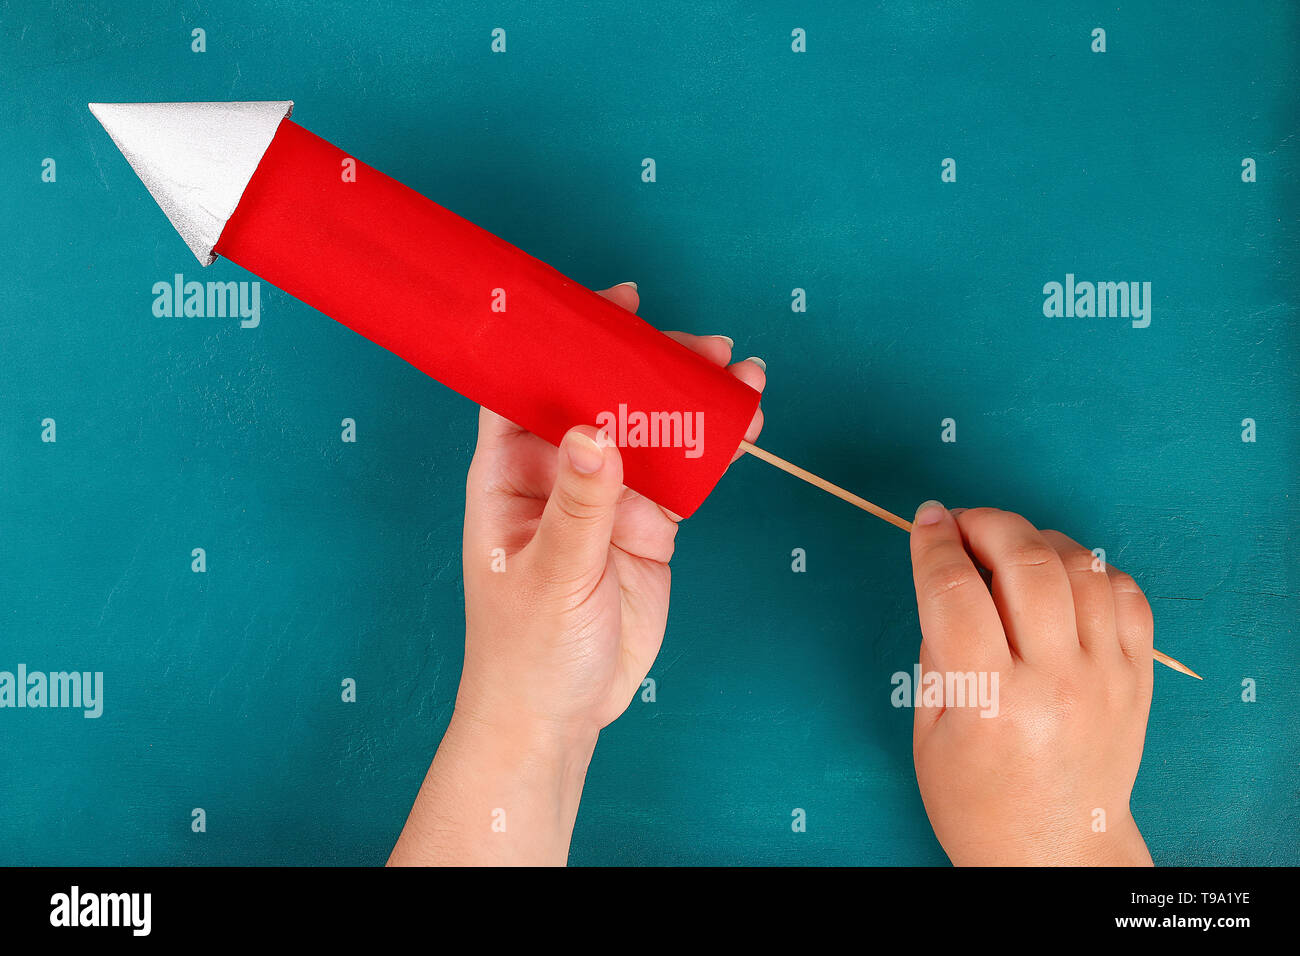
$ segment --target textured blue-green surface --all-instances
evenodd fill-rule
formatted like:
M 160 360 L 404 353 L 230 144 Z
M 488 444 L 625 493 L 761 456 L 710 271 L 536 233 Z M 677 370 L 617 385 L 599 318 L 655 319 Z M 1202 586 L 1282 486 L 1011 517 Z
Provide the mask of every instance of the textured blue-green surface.
M 1159 863 L 1299 863 L 1300 819 L 1296 545 L 1300 378 L 1297 272 L 1300 154 L 1300 17 L 1294 4 L 836 3 L 813 12 L 798 4 L 449 4 L 412 11 L 393 3 L 43 4 L 0 4 L 0 669 L 103 670 L 105 715 L 90 721 L 71 711 L 0 710 L 0 863 L 377 863 L 385 859 L 451 710 L 461 659 L 460 519 L 476 409 L 399 360 L 263 283 L 260 328 L 218 318 L 154 318 L 152 284 L 160 280 L 249 278 L 224 260 L 203 272 L 85 107 L 87 101 L 295 99 L 300 123 L 591 286 L 638 280 L 644 314 L 660 327 L 727 333 L 769 363 L 766 446 L 903 513 L 923 499 L 1004 506 L 1071 533 L 1137 576 L 1155 609 L 1158 646 L 1202 671 L 1203 685 L 1160 668 L 1134 810 Z M 673 606 L 652 705 L 639 701 L 601 737 L 571 854 L 575 863 L 941 863 L 917 792 L 910 757 L 910 712 L 889 706 L 890 673 L 910 668 L 919 640 L 904 534 L 754 461 L 741 461 L 679 537 Z M 1042 285 L 1065 278 L 1152 282 L 1152 320 L 1044 318 Z M 358 443 L 340 442 L 342 418 L 357 420 Z M 340 701 L 342 678 L 358 680 L 358 702 Z M 791 573 L 791 549 L 807 550 L 807 573 Z M 940 421 L 956 419 L 958 442 L 940 442 Z M 192 808 L 207 810 L 207 833 L 191 833 Z M 507 53 L 489 51 L 494 27 L 507 30 Z M 191 573 L 194 547 L 207 549 L 208 572 Z M 793 288 L 807 289 L 808 312 L 791 312 Z M 791 832 L 794 807 L 808 811 L 807 833 Z M 791 52 L 792 29 L 807 30 L 807 53 Z M 657 183 L 641 182 L 643 158 L 657 160 Z M 1258 702 L 1241 701 L 1243 678 L 1257 681 Z M 1241 181 L 1244 157 L 1257 161 L 1258 182 Z M 1095 27 L 1107 30 L 1107 52 L 1090 51 Z M 191 52 L 192 29 L 206 30 L 207 52 Z M 1258 441 L 1241 441 L 1242 419 L 1257 421 Z M 957 182 L 940 182 L 946 157 L 957 160 Z M 57 442 L 41 442 L 43 419 L 57 421 Z

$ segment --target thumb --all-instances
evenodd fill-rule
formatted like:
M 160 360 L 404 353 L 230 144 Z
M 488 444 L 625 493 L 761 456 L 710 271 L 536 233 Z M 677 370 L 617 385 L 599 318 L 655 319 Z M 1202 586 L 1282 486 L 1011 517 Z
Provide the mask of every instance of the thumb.
M 551 582 L 583 586 L 597 582 L 605 568 L 617 505 L 622 494 L 622 465 L 619 450 L 593 426 L 578 426 L 566 433 L 558 450 L 557 476 L 535 536 L 529 546 L 537 566 Z

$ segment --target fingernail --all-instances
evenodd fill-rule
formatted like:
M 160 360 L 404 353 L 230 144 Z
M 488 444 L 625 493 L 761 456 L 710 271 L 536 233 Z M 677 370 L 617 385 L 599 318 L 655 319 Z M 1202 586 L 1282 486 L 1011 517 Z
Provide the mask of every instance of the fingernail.
M 587 475 L 595 474 L 602 468 L 604 460 L 603 452 L 594 439 L 581 432 L 574 432 L 569 434 L 565 441 L 565 449 L 572 467 L 579 473 Z
M 750 356 L 745 360 L 752 362 L 757 365 L 763 370 L 766 371 L 766 362 L 762 359 L 756 356 Z
M 944 506 L 939 501 L 929 500 L 919 506 L 914 519 L 914 524 L 925 525 L 932 525 L 941 521 L 947 512 Z
M 634 291 L 638 291 L 638 287 L 636 282 L 632 281 L 627 281 L 616 284 L 613 288 L 617 288 L 623 286 L 630 286 Z
M 734 340 L 728 336 L 720 334 L 715 334 L 711 337 L 714 337 L 726 342 L 729 348 L 734 348 Z

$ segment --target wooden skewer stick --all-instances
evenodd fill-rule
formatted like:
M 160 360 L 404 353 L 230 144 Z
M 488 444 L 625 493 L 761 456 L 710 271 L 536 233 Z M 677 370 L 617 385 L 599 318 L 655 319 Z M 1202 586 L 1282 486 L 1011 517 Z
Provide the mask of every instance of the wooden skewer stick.
M 748 442 L 742 440 L 739 446 L 741 450 L 758 458 L 821 489 L 910 533 L 912 529 L 912 523 L 834 484 Z
M 739 446 L 741 450 L 762 460 L 821 489 L 910 533 L 912 529 L 912 523 L 812 473 L 750 443 L 742 440 Z M 1153 650 L 1154 660 L 1184 674 L 1203 680 L 1201 676 L 1180 662 L 1157 650 Z
M 1164 665 L 1182 673 L 1193 677 L 1198 680 L 1204 680 L 1201 676 L 1177 660 L 1166 655 L 1157 649 L 1153 649 L 1153 658 Z

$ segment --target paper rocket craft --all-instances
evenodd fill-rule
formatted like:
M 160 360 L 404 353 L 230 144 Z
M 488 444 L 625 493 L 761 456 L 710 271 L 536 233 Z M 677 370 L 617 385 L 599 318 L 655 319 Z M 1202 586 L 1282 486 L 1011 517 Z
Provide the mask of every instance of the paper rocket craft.
M 226 257 L 407 361 L 436 380 L 556 445 L 573 425 L 631 421 L 643 430 L 622 446 L 625 484 L 685 518 L 696 510 L 724 473 L 757 409 L 760 393 L 638 318 L 536 259 L 349 155 L 290 120 L 293 102 L 89 104 L 93 112 L 203 266 Z M 672 440 L 690 428 L 689 442 Z
M 617 423 L 626 485 L 685 518 L 693 513 L 712 490 L 739 448 L 909 532 L 911 523 L 742 439 L 760 403 L 758 392 L 628 312 L 522 251 L 350 156 L 291 121 L 292 101 L 259 102 L 89 104 L 94 113 L 203 266 L 225 256 L 373 341 L 459 393 L 557 445 L 573 425 Z M 1154 659 L 1199 679 L 1191 669 L 1157 650 Z M 643 428 L 642 441 L 627 440 L 635 427 Z

